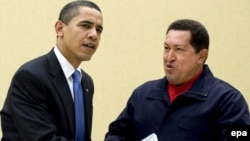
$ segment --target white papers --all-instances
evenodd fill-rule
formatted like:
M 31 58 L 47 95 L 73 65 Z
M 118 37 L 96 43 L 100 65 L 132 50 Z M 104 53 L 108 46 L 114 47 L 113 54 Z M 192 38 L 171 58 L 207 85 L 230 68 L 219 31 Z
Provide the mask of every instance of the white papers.
M 140 141 L 158 141 L 157 136 L 155 133 L 153 133 L 143 139 Z

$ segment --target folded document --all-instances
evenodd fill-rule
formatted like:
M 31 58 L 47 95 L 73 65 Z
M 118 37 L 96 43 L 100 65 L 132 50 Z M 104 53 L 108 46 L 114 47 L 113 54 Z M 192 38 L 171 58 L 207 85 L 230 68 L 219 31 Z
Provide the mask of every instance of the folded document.
M 155 133 L 153 133 L 143 139 L 140 141 L 158 141 L 157 136 Z

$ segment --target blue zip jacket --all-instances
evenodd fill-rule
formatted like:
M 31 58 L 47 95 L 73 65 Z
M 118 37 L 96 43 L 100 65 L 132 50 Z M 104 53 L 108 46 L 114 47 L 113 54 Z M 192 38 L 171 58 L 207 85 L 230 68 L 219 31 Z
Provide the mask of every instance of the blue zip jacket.
M 105 141 L 139 141 L 146 137 L 152 133 L 156 134 L 158 138 L 158 141 L 222 141 L 226 140 L 227 134 L 227 127 L 234 125 L 238 126 L 243 125 L 250 125 L 250 118 L 248 106 L 243 96 L 239 91 L 229 84 L 219 79 L 214 77 L 208 66 L 204 64 L 204 70 L 200 76 L 193 85 L 190 90 L 180 95 L 171 103 L 168 96 L 167 85 L 167 79 L 164 77 L 163 79 L 150 81 L 138 87 L 133 93 L 129 99 L 125 108 L 115 121 L 109 125 L 109 130 L 105 137 Z

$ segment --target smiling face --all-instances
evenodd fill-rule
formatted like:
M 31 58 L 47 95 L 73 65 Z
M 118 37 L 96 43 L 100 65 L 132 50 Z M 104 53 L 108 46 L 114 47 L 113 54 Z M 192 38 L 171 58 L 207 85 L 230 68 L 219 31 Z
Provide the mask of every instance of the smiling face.
M 163 57 L 165 74 L 170 84 L 179 85 L 184 83 L 193 78 L 201 69 L 207 57 L 208 52 L 207 49 L 203 49 L 197 53 L 196 54 L 195 50 L 190 43 L 191 34 L 189 31 L 177 30 L 171 30 L 167 33 L 166 38 L 164 44 L 164 48 L 165 48 Z
M 103 22 L 102 14 L 97 10 L 92 8 L 86 7 L 79 7 L 79 14 L 71 19 L 69 23 L 67 24 L 66 24 L 61 21 L 60 20 L 56 22 L 55 29 L 57 33 L 58 38 L 57 39 L 57 46 L 66 59 L 76 68 L 80 65 L 81 61 L 85 61 L 90 60 L 93 54 L 94 54 L 98 47 L 101 36 L 101 35 L 103 28 L 102 26 Z

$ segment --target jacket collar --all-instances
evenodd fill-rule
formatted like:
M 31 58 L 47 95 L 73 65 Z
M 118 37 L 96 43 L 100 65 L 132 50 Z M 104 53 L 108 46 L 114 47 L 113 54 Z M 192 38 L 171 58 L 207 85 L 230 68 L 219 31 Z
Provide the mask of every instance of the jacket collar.
M 214 77 L 208 66 L 209 65 L 204 65 L 204 70 L 197 80 L 194 83 L 190 90 L 182 94 L 182 96 L 189 98 L 195 99 L 201 101 L 205 101 L 208 95 L 208 92 L 211 88 L 211 84 Z M 150 99 L 165 100 L 169 102 L 170 101 L 168 95 L 167 86 L 168 82 L 166 78 L 167 77 L 165 77 L 156 82 L 158 83 L 151 95 L 145 96 Z
M 208 97 L 208 92 L 211 88 L 212 86 L 211 84 L 214 78 L 214 77 L 211 71 L 208 66 L 209 65 L 205 65 L 203 66 L 204 70 L 202 74 L 200 76 L 195 82 L 188 92 L 187 91 L 184 95 L 188 97 L 190 97 L 201 100 L 206 100 L 207 95 Z

